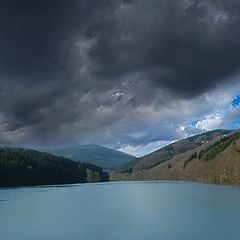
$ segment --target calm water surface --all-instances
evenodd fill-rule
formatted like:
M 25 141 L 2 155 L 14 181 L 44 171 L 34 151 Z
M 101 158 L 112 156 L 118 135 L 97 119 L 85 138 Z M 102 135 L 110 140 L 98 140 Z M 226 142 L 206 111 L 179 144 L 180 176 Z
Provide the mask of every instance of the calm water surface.
M 38 187 L 12 188 L 0 188 L 0 240 L 124 240 L 203 240 L 240 240 L 240 186 L 226 186 L 210 185 L 194 183 L 174 182 L 116 182 L 117 183 L 67 185 Z

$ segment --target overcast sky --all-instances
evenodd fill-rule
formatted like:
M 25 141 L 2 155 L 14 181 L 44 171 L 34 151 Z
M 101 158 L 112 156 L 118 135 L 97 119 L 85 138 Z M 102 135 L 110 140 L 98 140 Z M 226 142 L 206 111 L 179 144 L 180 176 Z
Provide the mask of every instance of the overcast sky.
M 50 146 L 94 143 L 116 148 L 139 156 L 175 140 L 204 131 L 219 128 L 234 129 L 240 125 L 240 1 L 234 0 L 146 0 L 43 0 L 39 1 L 27 0 L 0 0 L 0 141 L 7 143 Z

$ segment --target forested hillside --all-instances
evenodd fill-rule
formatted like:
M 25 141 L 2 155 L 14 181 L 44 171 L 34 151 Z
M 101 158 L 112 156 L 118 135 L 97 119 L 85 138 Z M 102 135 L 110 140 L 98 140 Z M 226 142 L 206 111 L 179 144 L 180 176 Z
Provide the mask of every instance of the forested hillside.
M 10 186 L 31 185 L 52 184 L 75 183 L 95 182 L 108 180 L 108 174 L 102 171 L 102 169 L 93 165 L 84 163 L 78 163 L 70 160 L 66 158 L 56 156 L 46 153 L 38 152 L 38 151 L 20 148 L 0 148 L 0 186 Z
M 98 145 L 90 144 L 88 145 L 78 145 L 74 146 L 43 148 L 39 148 L 40 151 L 48 152 L 49 153 L 59 156 L 65 157 L 74 161 L 90 163 L 101 167 L 104 169 L 109 170 L 114 170 L 118 168 L 125 163 L 131 160 L 136 158 L 137 157 L 122 152 L 117 150 L 105 147 Z

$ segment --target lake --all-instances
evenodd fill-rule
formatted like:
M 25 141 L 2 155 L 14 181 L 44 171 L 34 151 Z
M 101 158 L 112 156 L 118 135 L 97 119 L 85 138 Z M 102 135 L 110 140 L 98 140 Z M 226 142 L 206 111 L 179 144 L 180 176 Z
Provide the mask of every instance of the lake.
M 0 239 L 5 240 L 123 240 L 201 240 L 240 240 L 240 186 L 224 186 L 185 182 L 110 182 L 108 183 L 64 185 L 10 188 L 0 188 Z

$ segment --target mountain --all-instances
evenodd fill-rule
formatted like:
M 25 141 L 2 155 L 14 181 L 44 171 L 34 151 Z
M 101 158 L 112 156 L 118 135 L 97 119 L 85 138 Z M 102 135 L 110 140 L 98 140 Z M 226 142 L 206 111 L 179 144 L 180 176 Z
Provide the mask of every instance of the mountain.
M 120 151 L 101 146 L 97 145 L 78 145 L 76 146 L 59 147 L 53 148 L 42 148 L 38 149 L 38 150 L 60 156 L 66 157 L 72 160 L 94 164 L 101 167 L 106 170 L 113 170 L 118 168 L 123 164 L 131 160 L 137 158 L 133 156 Z
M 220 129 L 221 130 L 215 130 L 200 134 L 184 139 L 181 140 L 166 146 L 160 149 L 142 157 L 135 159 L 124 164 L 117 170 L 117 172 L 124 173 L 130 173 L 134 170 L 139 169 L 150 169 L 159 164 L 168 160 L 172 159 L 174 156 L 196 148 L 197 147 L 201 146 L 201 145 L 210 141 L 220 136 L 231 133 L 232 132 L 228 130 L 224 130 Z
M 112 180 L 182 180 L 197 181 L 213 183 L 240 183 L 240 131 L 216 130 L 190 137 L 179 141 L 164 147 L 152 153 L 129 162 L 110 175 Z
M 79 163 L 73 161 L 66 158 L 56 156 L 46 153 L 44 153 L 33 150 L 21 148 L 4 148 L 0 147 L 0 186 L 14 186 L 37 185 L 54 184 L 75 183 L 98 182 L 104 181 L 108 181 L 108 174 L 102 171 L 102 169 L 91 164 Z

